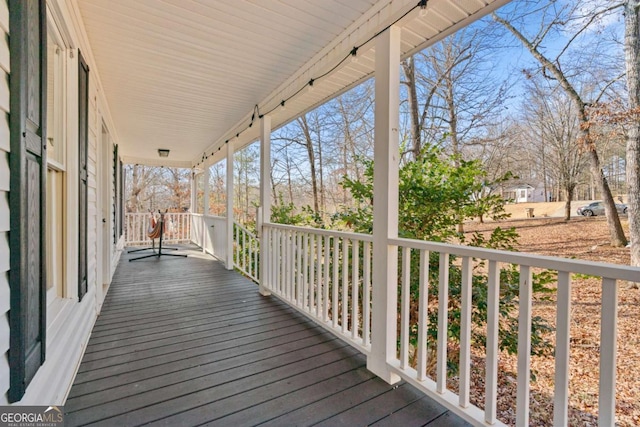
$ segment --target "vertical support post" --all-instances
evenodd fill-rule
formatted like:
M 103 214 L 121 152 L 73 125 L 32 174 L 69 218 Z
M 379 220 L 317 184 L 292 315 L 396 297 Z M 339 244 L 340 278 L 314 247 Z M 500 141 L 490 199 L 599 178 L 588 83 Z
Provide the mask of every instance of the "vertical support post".
M 190 180 L 191 197 L 190 200 L 190 211 L 191 213 L 195 213 L 196 205 L 195 201 L 196 199 L 196 194 L 195 175 L 195 171 L 193 168 L 191 169 Z
M 203 253 L 206 253 L 207 243 L 207 237 L 209 234 L 204 216 L 209 215 L 209 204 L 210 188 L 209 184 L 210 178 L 210 170 L 209 166 L 205 164 L 203 172 L 203 206 L 202 229 L 202 245 L 201 245 Z M 213 246 L 213 238 L 211 244 L 212 242 L 211 254 L 216 253 L 215 249 Z
M 398 218 L 399 118 L 399 93 L 400 29 L 396 26 L 392 26 L 376 39 L 375 80 L 374 196 L 373 245 L 373 257 L 376 261 L 373 268 L 371 352 L 367 360 L 367 368 L 390 384 L 400 381 L 399 376 L 390 371 L 388 363 L 396 358 L 397 326 L 397 259 L 398 247 L 388 245 L 388 239 L 398 237 Z
M 617 334 L 618 308 L 618 286 L 615 279 L 603 278 L 602 283 L 601 331 L 600 342 L 600 365 L 599 388 L 599 415 L 598 426 L 615 426 L 616 380 Z
M 271 139 L 271 116 L 263 116 L 260 123 L 260 203 L 262 215 L 261 221 L 262 225 L 270 223 L 271 205 L 271 176 L 270 172 L 271 164 L 270 157 Z M 266 249 L 268 245 L 268 234 L 263 230 L 259 230 L 260 234 L 260 249 L 261 253 L 259 274 L 261 278 L 259 285 L 259 291 L 261 295 L 266 296 L 270 295 L 269 289 L 271 284 L 267 282 L 267 278 L 270 277 L 267 273 L 267 258 Z
M 235 139 L 233 138 L 227 142 L 226 163 L 226 235 L 226 241 L 227 245 L 226 256 L 226 266 L 227 270 L 233 270 L 234 266 L 233 258 L 234 252 L 234 212 L 233 208 L 234 194 L 234 165 L 233 160 L 235 149 Z
M 210 212 L 210 207 L 209 203 L 210 195 L 210 166 L 205 164 L 204 166 L 203 177 L 203 215 L 208 215 Z
M 196 192 L 195 175 L 195 171 L 192 167 L 190 177 L 190 184 L 191 194 L 190 203 L 190 207 L 189 211 L 191 215 L 189 217 L 189 238 L 191 242 L 196 243 L 197 241 L 197 237 L 195 233 L 195 221 L 193 215 L 196 211 Z M 137 231 L 136 234 L 137 237 Z

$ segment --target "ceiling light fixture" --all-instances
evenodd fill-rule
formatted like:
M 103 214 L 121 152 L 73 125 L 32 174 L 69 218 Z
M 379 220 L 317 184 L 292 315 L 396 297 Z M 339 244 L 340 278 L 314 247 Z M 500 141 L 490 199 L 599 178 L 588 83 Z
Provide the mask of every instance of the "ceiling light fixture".
M 158 149 L 158 153 L 159 157 L 165 157 L 165 158 L 169 156 L 170 150 L 168 149 Z
M 420 11 L 419 13 L 420 17 L 425 17 L 427 13 L 427 8 L 426 10 L 427 4 L 427 0 L 421 0 L 419 7 L 420 7 Z

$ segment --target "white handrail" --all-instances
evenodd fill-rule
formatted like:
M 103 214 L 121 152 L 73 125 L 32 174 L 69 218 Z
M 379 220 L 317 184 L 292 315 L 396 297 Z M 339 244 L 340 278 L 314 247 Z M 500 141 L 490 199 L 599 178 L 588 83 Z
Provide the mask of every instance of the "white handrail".
M 148 232 L 149 222 L 151 217 L 151 213 L 135 213 L 127 212 L 124 217 L 124 227 L 125 245 L 136 245 L 151 244 L 151 240 L 148 236 Z M 162 240 L 167 243 L 188 243 L 191 239 L 191 222 L 190 218 L 191 214 L 182 212 L 183 213 L 168 213 L 164 214 L 165 222 L 165 233 Z
M 234 255 L 233 253 L 234 267 L 236 268 L 257 283 L 259 283 L 260 276 L 259 271 L 260 242 L 259 238 L 245 227 L 234 221 Z
M 615 424 L 615 396 L 617 341 L 617 280 L 640 281 L 640 269 L 633 267 L 454 245 L 397 238 L 388 240 L 389 246 L 397 246 L 402 252 L 402 269 L 400 301 L 400 322 L 401 338 L 399 349 L 400 357 L 390 364 L 394 372 L 475 425 L 501 424 L 496 418 L 497 400 L 499 305 L 500 280 L 499 264 L 516 264 L 519 269 L 518 343 L 516 425 L 529 425 L 531 328 L 532 318 L 532 268 L 558 272 L 557 319 L 554 406 L 554 425 L 566 425 L 569 395 L 569 328 L 571 320 L 571 274 L 580 274 L 600 277 L 603 295 L 601 317 L 599 400 L 599 425 L 606 426 Z M 421 311 L 427 302 L 427 287 L 421 283 L 429 267 L 428 253 L 439 253 L 438 337 L 447 336 L 450 256 L 454 256 L 461 260 L 460 334 L 459 389 L 456 394 L 446 388 L 447 358 L 447 340 L 437 339 L 437 364 L 435 381 L 423 376 L 424 355 L 418 355 L 417 370 L 407 366 L 407 332 L 409 327 L 405 312 L 410 303 L 405 300 L 411 251 L 419 251 L 421 278 L 419 301 Z M 471 319 L 471 263 L 475 260 L 488 260 L 487 275 L 486 363 L 484 412 L 469 403 L 471 362 L 469 350 L 470 332 L 473 327 Z M 418 322 L 418 350 L 426 348 L 427 325 L 421 317 L 426 316 L 423 311 Z
M 366 354 L 370 352 L 371 316 L 370 304 L 371 298 L 371 255 L 372 236 L 363 234 L 340 232 L 278 224 L 268 223 L 263 225 L 269 244 L 268 273 L 269 291 L 294 307 Z
M 566 424 L 568 410 L 569 328 L 571 321 L 571 274 L 602 277 L 603 298 L 602 309 L 599 412 L 600 425 L 613 425 L 615 418 L 615 392 L 617 312 L 617 280 L 640 281 L 640 269 L 633 267 L 407 239 L 387 239 L 389 247 L 396 247 L 401 251 L 399 283 L 390 286 L 399 286 L 398 326 L 400 333 L 396 359 L 387 362 L 389 369 L 474 425 L 504 425 L 497 419 L 500 298 L 500 264 L 513 264 L 518 266 L 520 274 L 520 293 L 518 348 L 518 371 L 516 421 L 517 425 L 529 425 L 529 411 L 532 285 L 533 269 L 542 269 L 557 272 L 558 300 L 556 343 L 556 373 L 554 407 L 554 424 Z M 370 357 L 371 341 L 378 338 L 371 335 L 371 273 L 372 235 L 267 223 L 263 228 L 266 237 L 268 257 L 264 274 L 269 291 Z M 473 263 L 485 260 L 487 295 L 485 395 L 484 410 L 470 403 L 471 375 L 471 356 Z M 436 362 L 435 378 L 429 378 L 427 372 L 427 338 L 429 329 L 437 328 L 439 337 L 448 337 L 449 271 L 454 263 L 461 271 L 460 324 L 460 347 L 459 390 L 447 390 L 447 339 L 438 339 L 435 350 Z M 427 319 L 430 253 L 439 253 L 438 274 L 438 323 L 430 325 Z M 418 296 L 409 291 L 411 262 L 419 262 L 419 279 Z M 411 363 L 409 334 L 416 330 L 417 348 L 415 362 Z M 415 324 L 410 324 L 410 310 L 416 303 L 419 314 Z M 415 259 L 411 257 L 411 251 L 417 251 Z

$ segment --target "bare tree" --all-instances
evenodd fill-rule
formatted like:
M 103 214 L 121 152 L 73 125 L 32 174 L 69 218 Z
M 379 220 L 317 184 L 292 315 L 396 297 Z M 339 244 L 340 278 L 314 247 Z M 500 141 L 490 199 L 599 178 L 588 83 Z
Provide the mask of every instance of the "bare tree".
M 570 220 L 571 212 L 571 204 L 579 178 L 585 166 L 585 157 L 577 141 L 580 129 L 578 116 L 574 105 L 557 85 L 547 85 L 543 82 L 532 81 L 523 109 L 528 126 L 533 146 L 537 147 L 540 154 L 544 172 L 550 174 L 565 192 L 565 220 Z
M 464 144 L 477 138 L 483 128 L 490 125 L 499 117 L 501 104 L 505 101 L 507 84 L 492 73 L 489 57 L 493 47 L 491 30 L 485 26 L 462 30 L 424 51 L 402 62 L 404 79 L 401 83 L 407 88 L 408 114 L 410 121 L 410 143 L 407 151 L 413 159 L 418 158 L 425 143 L 436 144 L 443 142 L 448 145 L 448 151 L 453 154 L 460 154 Z
M 592 101 L 587 101 L 574 84 L 577 77 L 571 83 L 572 75 L 566 71 L 571 68 L 565 55 L 578 37 L 588 29 L 598 18 L 612 12 L 612 8 L 597 8 L 592 10 L 590 15 L 584 11 L 583 5 L 578 1 L 560 6 L 553 2 L 549 3 L 544 9 L 544 13 L 547 19 L 542 22 L 538 31 L 534 36 L 528 37 L 513 25 L 512 21 L 493 14 L 494 19 L 505 27 L 531 54 L 539 64 L 539 70 L 545 78 L 555 79 L 576 106 L 580 126 L 579 139 L 587 152 L 590 163 L 590 169 L 603 200 L 610 234 L 611 244 L 617 247 L 623 246 L 627 243 L 607 180 L 603 172 L 597 150 L 590 130 L 591 124 L 587 109 L 589 105 L 598 100 L 600 96 L 596 95 Z M 573 28 L 574 33 L 553 58 L 543 52 L 543 42 L 548 35 L 561 30 L 566 31 Z M 573 27 L 568 26 L 566 22 L 573 22 Z
M 151 209 L 150 202 L 154 193 L 150 191 L 152 186 L 158 182 L 158 168 L 136 164 L 126 166 L 127 179 L 125 180 L 127 187 L 125 191 L 127 195 L 126 199 L 127 201 L 126 206 L 128 212 L 142 212 Z

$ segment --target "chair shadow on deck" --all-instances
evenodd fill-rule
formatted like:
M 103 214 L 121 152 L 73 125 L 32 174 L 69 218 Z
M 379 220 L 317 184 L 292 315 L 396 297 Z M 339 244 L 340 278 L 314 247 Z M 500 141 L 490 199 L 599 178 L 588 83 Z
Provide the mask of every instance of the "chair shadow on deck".
M 366 370 L 366 358 L 353 348 L 274 297 L 261 297 L 254 283 L 192 246 L 181 246 L 188 258 L 151 258 L 130 264 L 125 253 L 118 267 L 101 312 L 97 320 L 76 378 L 65 405 L 67 425 L 113 425 L 128 426 L 146 424 L 174 426 L 209 425 L 345 425 L 460 426 L 468 424 L 406 383 L 389 385 Z

